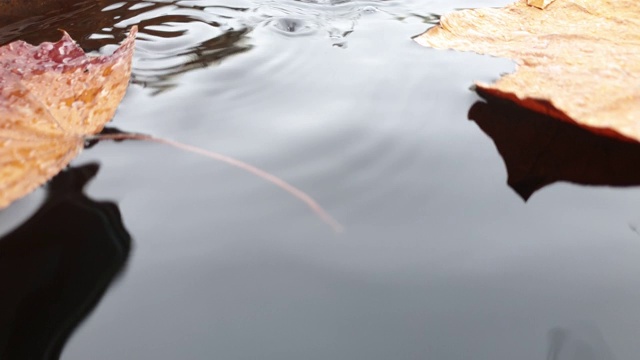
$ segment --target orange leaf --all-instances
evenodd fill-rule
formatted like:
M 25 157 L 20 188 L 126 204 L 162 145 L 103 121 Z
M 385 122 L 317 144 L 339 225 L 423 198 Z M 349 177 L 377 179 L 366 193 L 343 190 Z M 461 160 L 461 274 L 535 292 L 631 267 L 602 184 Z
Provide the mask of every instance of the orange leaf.
M 88 57 L 66 32 L 60 41 L 53 43 L 45 43 L 35 46 L 19 41 L 0 47 L 0 208 L 6 207 L 13 201 L 25 195 L 52 177 L 65 167 L 81 151 L 86 136 L 98 133 L 113 116 L 117 107 L 124 95 L 129 81 L 136 30 L 135 26 L 126 41 L 110 56 Z
M 515 59 L 518 65 L 516 73 L 506 75 L 493 84 L 477 84 L 479 92 L 507 99 L 535 111 L 573 122 L 594 132 L 640 141 L 640 49 L 640 2 L 627 0 L 555 0 L 543 10 L 527 5 L 527 0 L 521 0 L 502 9 L 482 9 L 457 11 L 442 17 L 440 23 L 415 39 L 419 44 L 436 48 L 468 51 Z
M 546 8 L 550 3 L 554 1 L 555 0 L 527 0 L 527 4 L 531 6 L 535 6 L 536 7 L 542 9 Z

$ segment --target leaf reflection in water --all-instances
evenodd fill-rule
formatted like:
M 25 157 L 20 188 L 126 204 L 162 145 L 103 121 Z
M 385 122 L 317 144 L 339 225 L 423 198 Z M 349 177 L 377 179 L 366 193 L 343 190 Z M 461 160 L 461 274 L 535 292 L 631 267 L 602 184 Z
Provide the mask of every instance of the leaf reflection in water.
M 128 258 L 132 240 L 124 227 L 117 206 L 110 202 L 98 202 L 90 199 L 82 193 L 83 186 L 98 172 L 98 165 L 90 164 L 63 171 L 48 184 L 48 197 L 38 211 L 22 225 L 0 239 L 0 282 L 2 289 L 0 300 L 0 358 L 9 360 L 16 359 L 58 359 L 65 342 L 76 326 L 94 308 L 113 279 L 123 268 Z
M 548 348 L 546 360 L 615 360 L 612 350 L 605 340 L 601 332 L 597 326 L 584 323 L 586 324 L 579 324 L 572 329 L 560 327 L 552 328 L 548 333 Z
M 471 108 L 468 115 L 494 142 L 505 163 L 508 174 L 508 185 L 512 188 L 526 201 L 534 192 L 554 182 L 563 181 L 585 185 L 631 186 L 640 185 L 640 144 L 621 141 L 591 133 L 576 126 L 530 111 L 491 97 L 486 97 L 487 102 L 477 102 Z

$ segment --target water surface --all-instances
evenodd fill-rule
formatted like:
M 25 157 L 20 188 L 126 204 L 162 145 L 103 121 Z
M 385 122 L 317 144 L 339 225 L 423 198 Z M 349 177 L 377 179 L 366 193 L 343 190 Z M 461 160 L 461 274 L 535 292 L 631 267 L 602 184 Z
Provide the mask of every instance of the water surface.
M 533 138 L 537 124 L 499 104 L 473 105 L 482 99 L 468 89 L 474 80 L 489 81 L 514 68 L 509 60 L 423 48 L 410 39 L 434 24 L 442 13 L 458 8 L 503 5 L 509 1 L 377 1 L 283 0 L 105 1 L 78 2 L 72 10 L 53 9 L 47 16 L 12 21 L 0 27 L 1 41 L 55 39 L 57 28 L 66 28 L 89 52 L 111 52 L 133 24 L 140 25 L 132 84 L 111 125 L 122 130 L 147 133 L 230 155 L 263 168 L 308 192 L 345 226 L 344 233 L 336 234 L 297 200 L 263 180 L 226 165 L 167 146 L 142 142 L 101 143 L 84 152 L 72 165 L 100 163 L 100 171 L 85 190 L 90 198 L 116 202 L 132 241 L 125 268 L 63 348 L 61 359 L 478 359 L 561 360 L 634 359 L 640 351 L 640 261 L 640 194 L 635 160 L 640 152 L 636 146 L 621 149 L 563 127 Z M 0 228 L 7 233 L 39 207 L 45 193 L 42 189 L 0 213 Z M 587 176 L 594 167 L 599 174 L 612 170 L 619 177 L 595 180 Z M 567 148 L 547 145 L 558 134 L 565 136 Z M 611 166 L 616 152 L 631 156 Z M 512 133 L 499 130 L 500 122 L 513 127 Z

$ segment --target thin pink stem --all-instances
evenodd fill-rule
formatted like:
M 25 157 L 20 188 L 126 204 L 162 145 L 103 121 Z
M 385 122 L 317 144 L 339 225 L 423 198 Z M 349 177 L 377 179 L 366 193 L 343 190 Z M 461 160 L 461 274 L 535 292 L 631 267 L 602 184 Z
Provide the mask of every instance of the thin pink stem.
M 183 150 L 202 155 L 206 157 L 220 161 L 241 169 L 253 174 L 279 187 L 304 203 L 323 221 L 333 228 L 334 232 L 343 232 L 343 226 L 331 216 L 312 198 L 307 194 L 301 190 L 281 179 L 265 171 L 247 163 L 225 155 L 168 139 L 157 138 L 152 136 L 140 134 L 131 134 L 123 133 L 121 134 L 100 134 L 92 136 L 91 139 L 104 140 L 144 140 L 169 145 Z

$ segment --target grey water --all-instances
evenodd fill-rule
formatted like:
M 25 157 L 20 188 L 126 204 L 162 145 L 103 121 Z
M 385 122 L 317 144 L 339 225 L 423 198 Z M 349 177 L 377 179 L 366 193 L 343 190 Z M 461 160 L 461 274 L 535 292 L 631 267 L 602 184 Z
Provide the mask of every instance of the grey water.
M 640 351 L 640 194 L 634 160 L 621 165 L 623 181 L 593 180 L 548 173 L 548 169 L 563 171 L 577 163 L 609 169 L 580 148 L 549 155 L 540 175 L 518 182 L 530 185 L 524 197 L 506 158 L 511 157 L 488 126 L 509 110 L 498 107 L 488 118 L 471 118 L 469 111 L 481 98 L 469 88 L 476 81 L 491 81 L 515 68 L 511 60 L 423 48 L 411 39 L 437 23 L 439 15 L 458 8 L 502 6 L 509 1 L 417 0 L 223 0 L 117 1 L 81 2 L 70 12 L 0 25 L 0 37 L 6 42 L 24 35 L 36 39 L 63 27 L 93 54 L 112 52 L 133 24 L 140 26 L 131 85 L 110 127 L 158 136 L 228 155 L 262 168 L 307 192 L 344 226 L 342 234 L 333 231 L 297 199 L 258 177 L 210 159 L 161 144 L 138 141 L 102 142 L 83 152 L 71 165 L 99 164 L 96 176 L 84 187 L 87 198 L 115 203 L 132 244 L 125 263 L 89 308 L 62 347 L 60 359 L 264 359 L 609 360 L 636 359 Z M 40 207 L 47 190 L 41 189 L 0 212 L 0 231 L 7 234 Z M 523 154 L 538 146 L 517 137 L 519 129 L 505 134 Z M 567 128 L 567 144 L 579 137 L 592 151 L 597 140 Z M 71 215 L 57 214 L 73 228 Z M 633 145 L 625 154 L 640 154 Z M 543 158 L 534 153 L 532 164 Z

